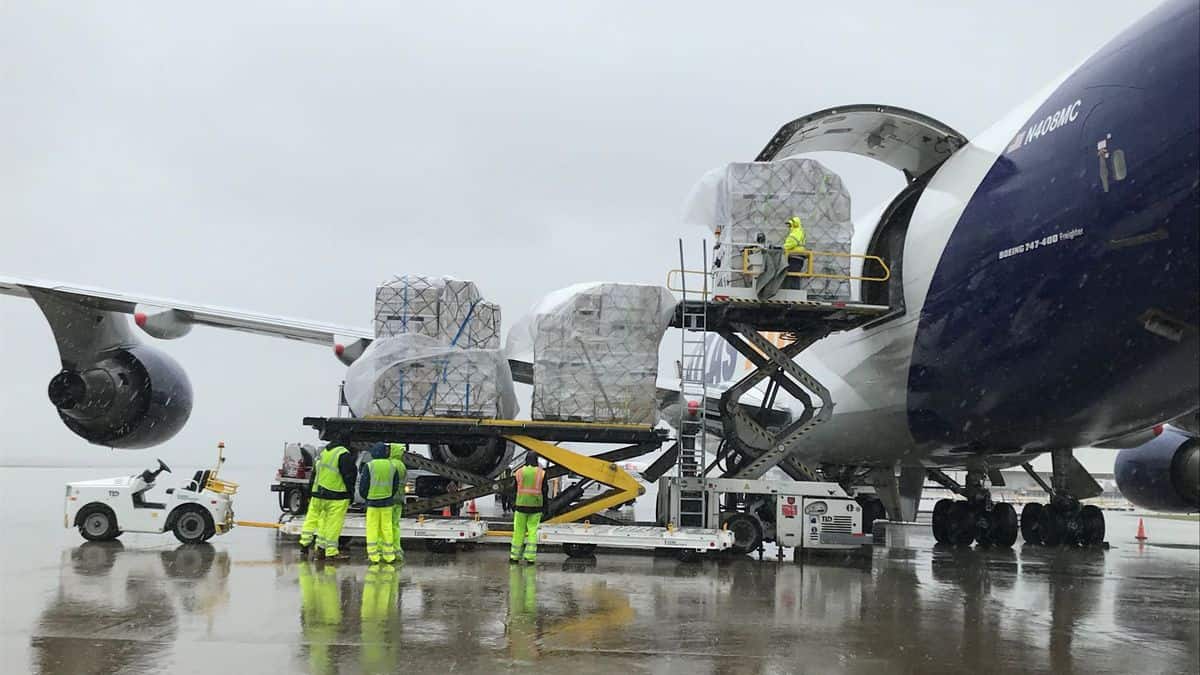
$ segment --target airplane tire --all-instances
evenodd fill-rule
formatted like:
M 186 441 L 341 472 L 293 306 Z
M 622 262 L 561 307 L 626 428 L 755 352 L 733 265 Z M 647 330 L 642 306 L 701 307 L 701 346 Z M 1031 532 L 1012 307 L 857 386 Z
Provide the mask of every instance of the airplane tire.
M 1017 514 L 1014 507 L 1008 503 L 994 504 L 991 514 L 991 523 L 992 529 L 991 540 L 994 545 L 1007 548 L 1015 544 L 1019 527 Z
M 864 534 L 873 534 L 873 524 L 875 520 L 887 518 L 886 510 L 882 502 L 879 498 L 872 495 L 862 495 L 855 498 L 862 510 L 862 530 Z
M 996 525 L 993 513 L 988 511 L 980 505 L 972 505 L 972 518 L 975 525 L 975 540 L 979 546 L 991 546 L 995 544 L 995 540 L 996 534 L 995 529 Z
M 1087 545 L 1097 545 L 1103 543 L 1106 531 L 1104 514 L 1100 508 L 1094 505 L 1084 505 L 1081 510 L 1079 515 L 1082 527 L 1082 544 Z
M 1052 507 L 1046 507 L 1041 510 L 1038 519 L 1038 527 L 1042 544 L 1048 547 L 1056 547 L 1064 543 L 1074 543 L 1064 541 L 1067 534 L 1065 517 Z
M 1027 503 L 1023 508 L 1020 517 L 1020 523 L 1019 527 L 1023 540 L 1028 543 L 1038 545 L 1042 545 L 1043 543 L 1040 526 L 1040 517 L 1045 507 L 1042 503 Z
M 933 534 L 937 543 L 942 544 L 950 543 L 947 533 L 947 514 L 955 502 L 951 499 L 942 498 L 935 503 L 931 521 Z
M 947 513 L 947 537 L 948 543 L 958 546 L 968 546 L 974 541 L 976 530 L 975 518 L 972 507 L 966 501 L 955 501 Z

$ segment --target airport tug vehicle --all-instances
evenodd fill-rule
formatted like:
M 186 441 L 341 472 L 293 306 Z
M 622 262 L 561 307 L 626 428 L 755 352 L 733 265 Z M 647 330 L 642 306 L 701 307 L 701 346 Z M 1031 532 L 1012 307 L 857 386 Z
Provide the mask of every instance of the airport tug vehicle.
M 218 462 L 214 469 L 196 471 L 191 482 L 181 487 L 168 488 L 153 502 L 149 497 L 161 472 L 171 473 L 171 469 L 159 458 L 157 469 L 147 469 L 136 475 L 66 483 L 64 527 L 77 527 L 81 535 L 89 541 L 103 541 L 115 539 L 125 532 L 161 534 L 170 530 L 180 542 L 187 544 L 205 542 L 214 535 L 228 533 L 234 526 L 232 498 L 238 487 L 236 483 L 219 479 L 218 474 L 223 461 L 223 443 L 218 443 Z

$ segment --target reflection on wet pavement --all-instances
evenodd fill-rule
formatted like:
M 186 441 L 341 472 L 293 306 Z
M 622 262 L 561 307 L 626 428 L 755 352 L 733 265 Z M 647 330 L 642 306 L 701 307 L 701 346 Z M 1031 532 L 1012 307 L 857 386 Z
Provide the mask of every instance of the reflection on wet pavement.
M 252 561 L 210 545 L 150 548 L 91 543 L 64 549 L 49 598 L 23 630 L 6 621 L 6 638 L 25 632 L 29 667 L 35 673 L 252 672 L 365 673 L 515 671 L 737 673 L 813 672 L 1096 671 L 1194 672 L 1200 653 L 1200 561 L 1195 550 L 1049 550 L 1032 547 L 1004 550 L 940 548 L 919 529 L 857 561 L 757 562 L 749 559 L 711 560 L 692 566 L 661 557 L 606 555 L 591 561 L 565 560 L 548 553 L 537 567 L 508 565 L 501 549 L 483 549 L 451 555 L 412 552 L 405 566 L 335 565 L 300 560 L 291 542 L 268 542 L 270 555 Z

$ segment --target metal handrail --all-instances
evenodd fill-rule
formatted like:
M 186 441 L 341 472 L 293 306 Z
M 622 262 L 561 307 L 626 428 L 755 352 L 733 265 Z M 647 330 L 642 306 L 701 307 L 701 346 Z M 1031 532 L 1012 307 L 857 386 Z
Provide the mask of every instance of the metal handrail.
M 672 269 L 668 271 L 666 285 L 669 290 L 677 292 L 681 292 L 699 293 L 707 296 L 711 293 L 706 282 L 701 288 L 704 290 L 686 289 L 686 275 L 701 275 L 701 278 L 707 281 L 708 272 L 701 270 Z M 679 286 L 672 285 L 673 281 L 678 275 Z
M 787 272 L 786 276 L 793 277 L 867 281 L 876 282 L 885 282 L 889 280 L 891 275 L 890 268 L 880 256 L 838 252 L 830 252 L 805 250 L 789 254 L 788 257 L 806 257 L 808 261 L 805 270 L 801 272 Z M 854 258 L 873 261 L 877 262 L 883 269 L 883 276 L 863 276 L 819 273 L 813 272 L 815 256 Z M 750 268 L 749 256 L 753 251 L 764 250 L 761 246 L 748 246 L 742 249 L 742 274 L 753 277 L 759 274 Z

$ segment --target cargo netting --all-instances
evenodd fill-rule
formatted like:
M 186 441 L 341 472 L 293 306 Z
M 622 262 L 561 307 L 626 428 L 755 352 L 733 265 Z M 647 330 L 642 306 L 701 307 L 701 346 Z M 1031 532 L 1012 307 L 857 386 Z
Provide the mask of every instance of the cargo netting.
M 806 248 L 815 252 L 850 253 L 854 230 L 852 221 L 850 196 L 840 177 L 815 160 L 792 158 L 777 161 L 733 163 L 708 172 L 693 190 L 685 207 L 685 223 L 707 226 L 717 235 L 713 266 L 716 286 L 755 287 L 754 277 L 742 273 L 742 250 L 762 245 L 781 247 L 789 232 L 788 221 L 793 215 L 801 218 L 806 236 Z M 849 279 L 804 278 L 797 287 L 806 290 L 811 297 L 844 300 L 851 298 L 851 287 Z M 812 272 L 845 277 L 851 274 L 850 257 L 816 255 Z
M 533 365 L 532 419 L 540 420 L 652 424 L 657 423 L 656 389 L 659 345 L 673 315 L 677 300 L 667 289 L 659 286 L 618 283 L 592 283 L 572 286 L 550 294 L 510 332 L 506 349 L 510 355 L 532 353 Z

